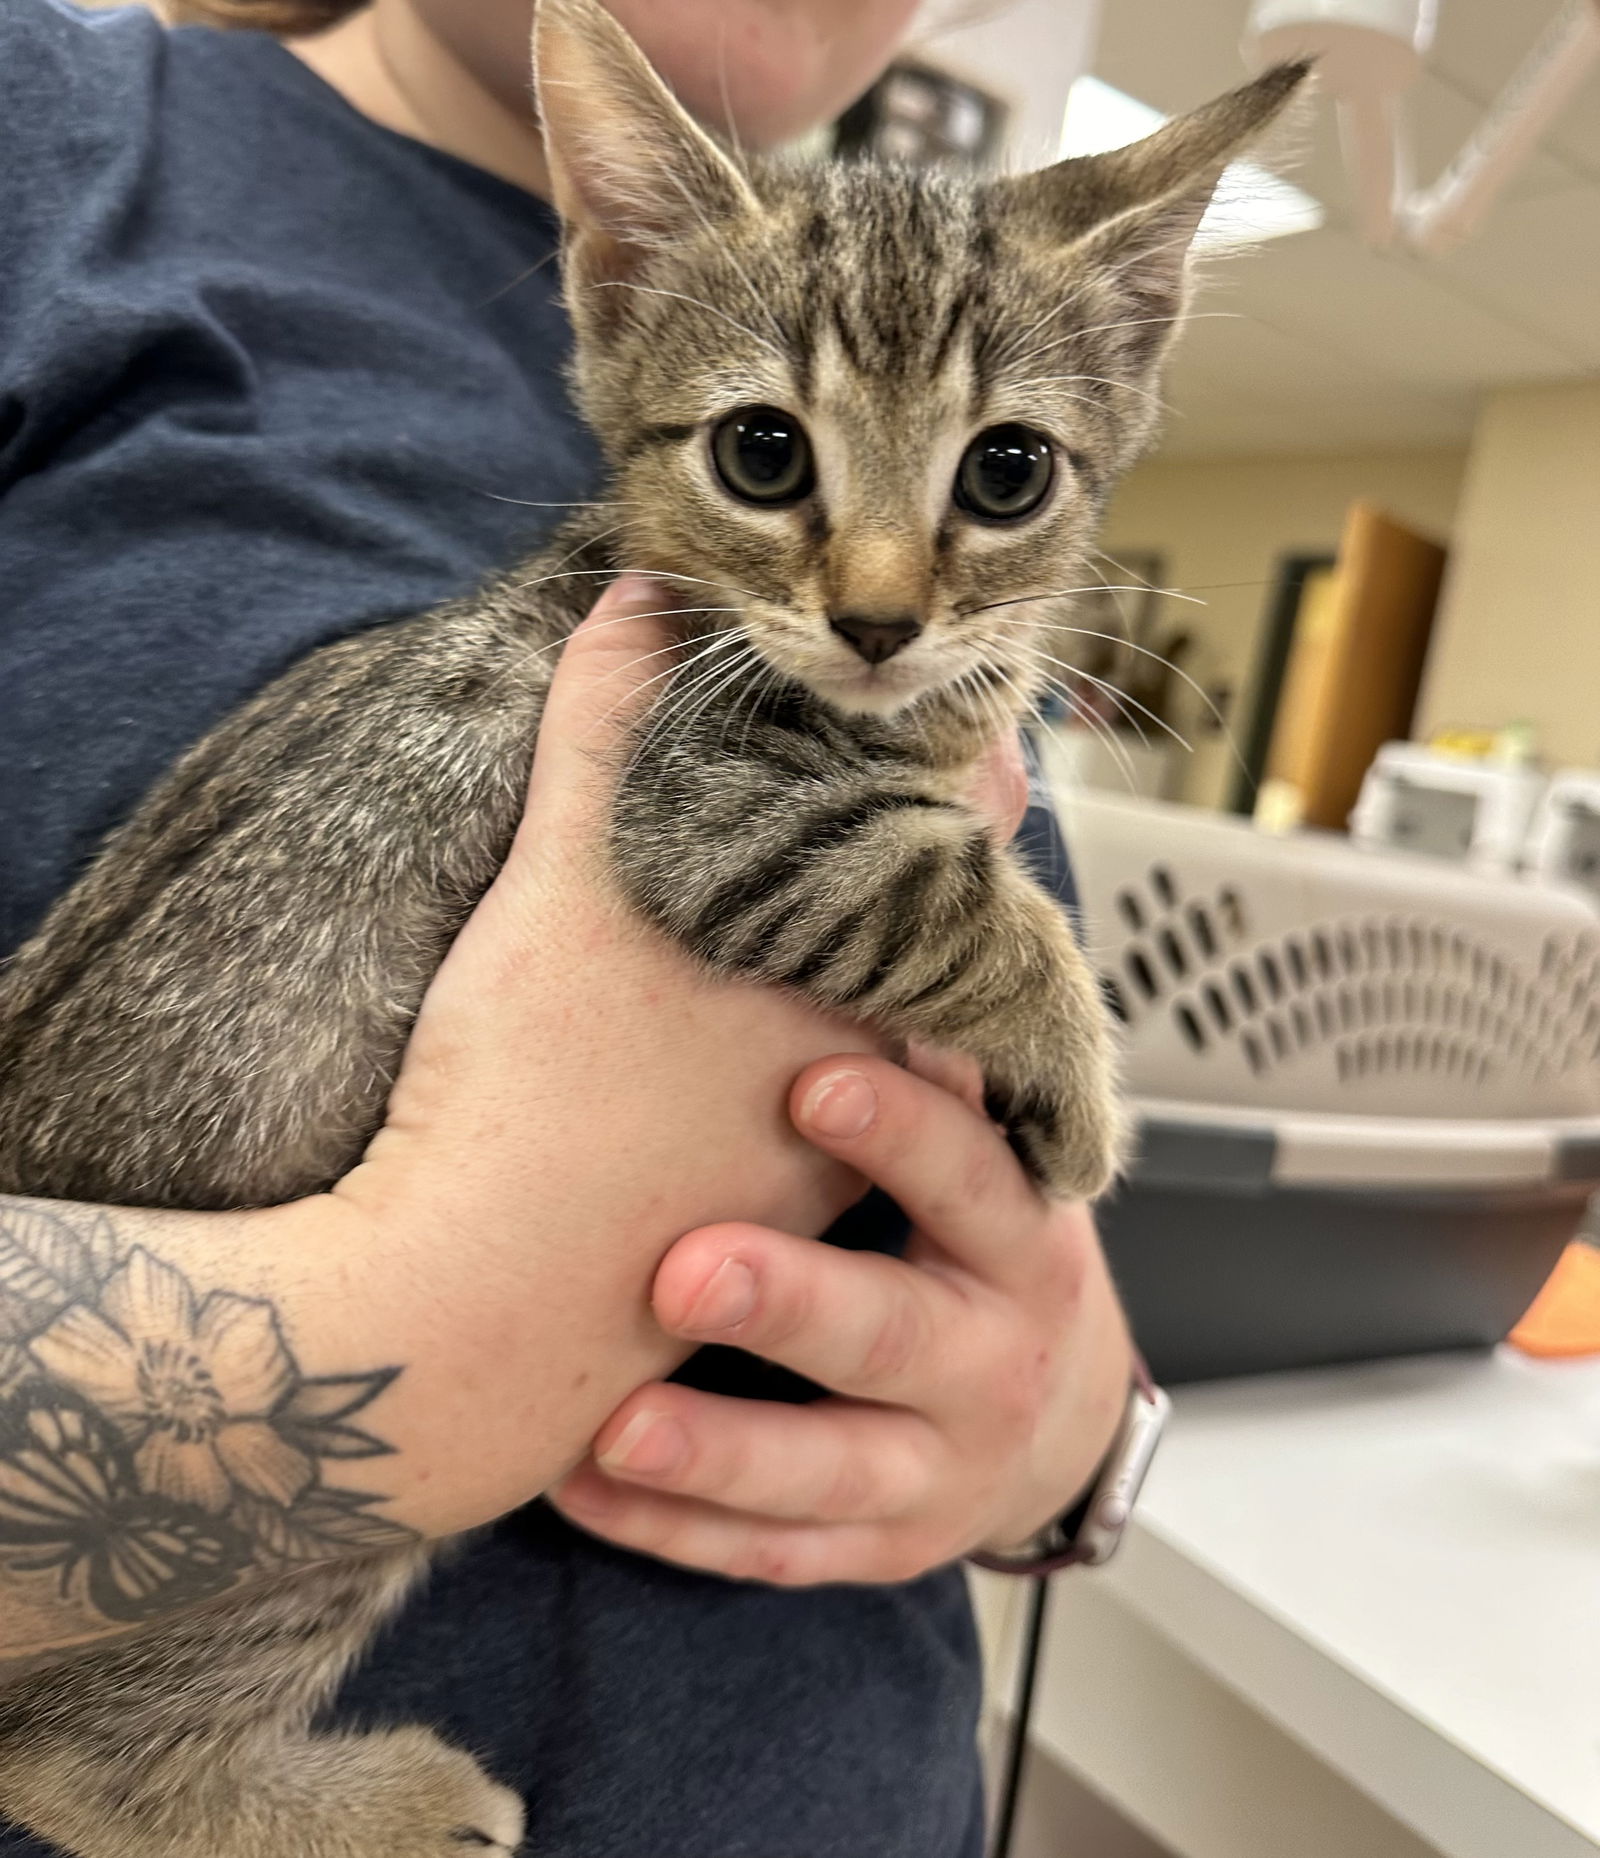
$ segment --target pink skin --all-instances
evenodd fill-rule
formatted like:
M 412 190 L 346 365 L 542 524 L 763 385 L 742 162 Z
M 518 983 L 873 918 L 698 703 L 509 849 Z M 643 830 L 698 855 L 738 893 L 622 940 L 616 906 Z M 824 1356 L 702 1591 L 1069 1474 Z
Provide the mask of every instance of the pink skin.
M 726 133 L 730 106 L 733 131 L 746 146 L 768 147 L 833 118 L 883 71 L 916 11 L 917 0 L 610 0 L 610 8 L 693 114 Z M 408 0 L 439 42 L 507 105 L 525 106 L 531 17 L 530 0 Z
M 1056 1513 L 1091 1476 L 1120 1415 L 1129 1372 L 1126 1336 L 1089 1215 L 1082 1206 L 1043 1202 L 980 1107 L 981 1083 L 967 1062 L 921 1052 L 909 1072 L 872 1057 L 824 1060 L 803 1072 L 790 1098 L 794 1125 L 815 1144 L 884 1188 L 912 1215 L 915 1229 L 905 1260 L 838 1251 L 759 1226 L 730 1223 L 691 1232 L 670 1251 L 656 1274 L 652 1307 L 665 1330 L 688 1341 L 733 1343 L 828 1386 L 834 1397 L 798 1409 L 722 1398 L 666 1383 L 649 1384 L 627 1399 L 597 1436 L 592 1456 L 555 1490 L 552 1501 L 577 1524 L 639 1552 L 717 1573 L 786 1585 L 905 1579 L 983 1546 L 1015 1544 Z

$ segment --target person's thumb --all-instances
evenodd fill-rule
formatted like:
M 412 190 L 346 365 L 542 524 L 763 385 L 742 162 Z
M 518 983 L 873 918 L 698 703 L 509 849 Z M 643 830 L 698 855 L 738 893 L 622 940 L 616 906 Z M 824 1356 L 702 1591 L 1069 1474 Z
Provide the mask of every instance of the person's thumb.
M 674 644 L 671 597 L 660 584 L 639 575 L 624 575 L 609 587 L 563 649 L 547 699 L 536 748 L 524 827 L 546 837 L 553 827 L 582 827 L 592 820 L 616 776 L 624 749 L 661 673 L 668 669 Z

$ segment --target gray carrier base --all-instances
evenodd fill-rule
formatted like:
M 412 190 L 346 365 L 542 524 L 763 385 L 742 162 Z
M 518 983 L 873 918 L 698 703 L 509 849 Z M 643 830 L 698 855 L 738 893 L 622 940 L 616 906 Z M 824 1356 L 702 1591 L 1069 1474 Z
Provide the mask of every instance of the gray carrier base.
M 1281 1184 L 1271 1178 L 1276 1144 L 1271 1131 L 1157 1122 L 1145 1125 L 1142 1153 L 1125 1184 L 1096 1209 L 1111 1266 L 1152 1373 L 1166 1384 L 1498 1343 L 1525 1311 L 1581 1222 L 1596 1180 L 1559 1178 L 1563 1169 L 1600 1174 L 1593 1153 L 1580 1148 L 1558 1156 L 1551 1177 L 1518 1185 L 1416 1188 Z

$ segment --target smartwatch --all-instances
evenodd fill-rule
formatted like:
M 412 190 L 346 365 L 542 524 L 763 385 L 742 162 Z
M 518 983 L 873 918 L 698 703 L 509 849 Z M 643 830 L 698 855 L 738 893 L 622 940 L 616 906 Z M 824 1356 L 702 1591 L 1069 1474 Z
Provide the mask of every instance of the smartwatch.
M 1029 1541 L 1012 1550 L 977 1552 L 968 1557 L 975 1565 L 994 1572 L 1039 1575 L 1072 1565 L 1102 1565 L 1116 1553 L 1170 1413 L 1170 1398 L 1154 1385 L 1142 1360 L 1135 1355 L 1133 1383 L 1121 1425 L 1091 1489 L 1072 1509 L 1048 1524 Z

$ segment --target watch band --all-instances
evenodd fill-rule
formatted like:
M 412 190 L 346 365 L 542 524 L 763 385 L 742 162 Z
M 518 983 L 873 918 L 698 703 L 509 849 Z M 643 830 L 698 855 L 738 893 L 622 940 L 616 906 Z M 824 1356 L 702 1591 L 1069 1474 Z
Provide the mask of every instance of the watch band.
M 1135 1352 L 1129 1400 L 1118 1433 L 1089 1491 L 1068 1511 L 1045 1526 L 1030 1541 L 1009 1552 L 982 1551 L 968 1557 L 976 1565 L 989 1571 L 1038 1576 L 1072 1565 L 1100 1565 L 1111 1558 L 1120 1543 L 1171 1407 L 1167 1396 L 1156 1387 L 1142 1358 Z

